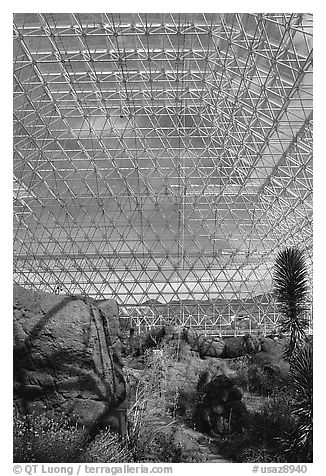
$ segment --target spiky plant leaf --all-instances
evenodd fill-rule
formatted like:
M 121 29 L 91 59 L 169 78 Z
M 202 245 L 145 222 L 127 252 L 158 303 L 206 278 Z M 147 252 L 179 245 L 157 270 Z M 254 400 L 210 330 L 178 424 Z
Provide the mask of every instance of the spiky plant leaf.
M 296 419 L 296 424 L 294 430 L 288 435 L 284 442 L 286 451 L 291 457 L 293 461 L 312 462 L 313 446 L 313 357 L 312 344 L 306 340 L 302 346 L 297 348 L 292 355 L 290 363 L 294 395 L 294 401 L 292 409 L 292 414 Z
M 299 417 L 301 422 L 308 422 L 309 425 L 312 420 L 313 396 L 313 358 L 312 343 L 306 342 L 304 346 L 296 350 L 293 355 L 291 361 L 291 371 L 293 382 L 293 387 L 295 394 L 295 403 L 293 413 Z

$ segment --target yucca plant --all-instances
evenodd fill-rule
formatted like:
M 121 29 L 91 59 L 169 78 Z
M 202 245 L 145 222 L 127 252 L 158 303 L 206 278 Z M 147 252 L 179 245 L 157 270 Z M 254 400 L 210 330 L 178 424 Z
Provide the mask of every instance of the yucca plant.
M 282 315 L 280 330 L 285 333 L 290 333 L 290 341 L 284 356 L 290 359 L 298 345 L 305 339 L 305 332 L 308 327 L 308 320 L 306 316 L 308 292 L 309 288 L 308 283 L 308 275 L 303 251 L 293 247 L 289 247 L 280 252 L 276 259 L 274 271 L 274 288 L 279 309 Z

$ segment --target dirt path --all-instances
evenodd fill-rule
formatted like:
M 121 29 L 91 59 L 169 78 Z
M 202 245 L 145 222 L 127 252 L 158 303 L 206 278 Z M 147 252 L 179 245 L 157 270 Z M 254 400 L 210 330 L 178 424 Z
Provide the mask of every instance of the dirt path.
M 196 431 L 188 428 L 184 428 L 184 433 L 191 437 L 197 442 L 198 446 L 198 450 L 203 456 L 206 460 L 207 463 L 231 463 L 231 461 L 224 458 L 218 451 L 217 442 L 212 438 Z

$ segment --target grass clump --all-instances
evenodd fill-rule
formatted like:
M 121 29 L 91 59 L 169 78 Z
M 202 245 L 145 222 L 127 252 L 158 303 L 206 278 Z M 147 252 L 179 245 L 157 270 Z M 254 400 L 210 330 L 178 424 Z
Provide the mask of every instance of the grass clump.
M 291 415 L 292 403 L 292 397 L 286 392 L 282 393 L 276 393 L 267 398 L 265 402 L 259 410 L 250 414 L 245 428 L 242 434 L 230 434 L 220 438 L 219 445 L 224 456 L 235 462 L 287 462 L 287 457 L 281 437 L 292 431 L 294 427 L 294 422 Z
M 13 450 L 13 460 L 18 463 L 31 462 L 49 462 L 54 463 L 65 462 L 65 463 L 78 461 L 83 448 L 86 442 L 86 434 L 84 429 L 63 419 L 54 418 L 45 414 L 39 415 L 30 414 L 32 415 L 15 415 L 13 423 L 13 439 L 14 443 Z
M 119 435 L 113 433 L 108 430 L 102 430 L 87 445 L 78 462 L 93 463 L 114 463 L 133 462 L 133 456 L 125 441 L 122 440 Z
M 245 392 L 257 395 L 266 396 L 271 396 L 276 390 L 281 391 L 287 387 L 290 381 L 290 373 L 287 363 L 277 358 L 268 362 L 260 361 L 254 356 L 245 356 L 234 359 L 228 359 L 227 364 L 233 372 L 233 377 L 237 386 L 242 388 Z
M 176 414 L 168 410 L 173 404 L 173 394 L 169 386 L 168 377 L 173 363 L 170 355 L 165 353 L 163 349 L 146 351 L 145 356 L 145 366 L 136 386 L 131 404 L 128 413 L 128 447 L 132 454 L 134 462 L 199 462 L 204 459 L 197 451 L 190 452 L 174 438 L 177 426 Z
M 296 407 L 296 401 L 294 393 L 289 389 L 282 392 L 276 392 L 267 398 L 261 408 L 257 411 L 251 413 L 243 434 L 232 434 L 220 439 L 218 443 L 225 457 L 230 459 L 235 462 L 283 462 L 287 463 L 298 462 L 312 462 L 312 438 L 302 438 L 302 434 L 307 435 L 302 430 L 302 422 L 294 410 Z
M 292 432 L 288 433 L 283 439 L 283 443 L 290 458 L 294 461 L 300 460 L 301 461 L 312 462 L 313 458 L 313 365 L 313 355 L 312 342 L 307 340 L 302 347 L 296 349 L 293 354 L 290 362 L 294 397 L 293 414 L 296 420 L 296 424 Z

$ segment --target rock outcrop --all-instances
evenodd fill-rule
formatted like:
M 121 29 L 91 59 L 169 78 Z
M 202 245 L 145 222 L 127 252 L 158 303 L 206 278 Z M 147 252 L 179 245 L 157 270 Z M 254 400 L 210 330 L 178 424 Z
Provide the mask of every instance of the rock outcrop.
M 247 334 L 243 336 L 233 337 L 225 339 L 225 346 L 224 357 L 229 358 L 236 358 L 245 355 L 250 354 L 254 354 L 261 351 L 261 345 L 260 340 L 258 337 L 251 334 Z
M 18 286 L 14 286 L 14 405 L 19 413 L 45 412 L 65 414 L 89 427 L 105 424 L 105 419 L 109 420 L 110 412 L 118 407 L 125 399 L 125 384 L 120 357 L 120 349 L 118 307 L 115 301 L 109 300 L 98 301 L 80 296 L 55 295 L 43 292 L 34 292 Z
M 201 358 L 206 357 L 222 357 L 224 353 L 225 344 L 223 340 L 216 338 L 210 337 L 206 337 L 197 333 L 194 329 L 186 328 L 184 330 L 184 337 L 186 341 L 190 344 L 191 350 L 198 352 Z
M 188 328 L 184 328 L 184 338 L 190 345 L 192 350 L 198 352 L 201 358 L 207 357 L 228 358 L 235 358 L 249 354 L 254 354 L 261 351 L 261 345 L 260 340 L 258 337 L 251 334 L 247 334 L 243 336 L 233 337 L 222 339 L 214 337 L 204 336 L 202 334 L 198 334 L 194 329 Z
M 197 411 L 197 428 L 208 433 L 212 433 L 221 434 L 236 431 L 240 431 L 245 427 L 247 415 L 247 410 L 242 400 L 243 395 L 242 391 L 235 383 L 232 377 L 222 374 L 216 376 L 209 381 L 202 387 L 201 396 L 201 402 L 198 406 Z
M 283 385 L 290 382 L 290 366 L 288 361 L 284 359 L 284 352 L 286 348 L 288 340 L 285 338 L 274 339 L 266 337 L 261 337 L 261 351 L 257 353 L 253 357 L 253 362 L 259 364 L 263 369 L 265 373 L 274 384 L 276 386 Z

